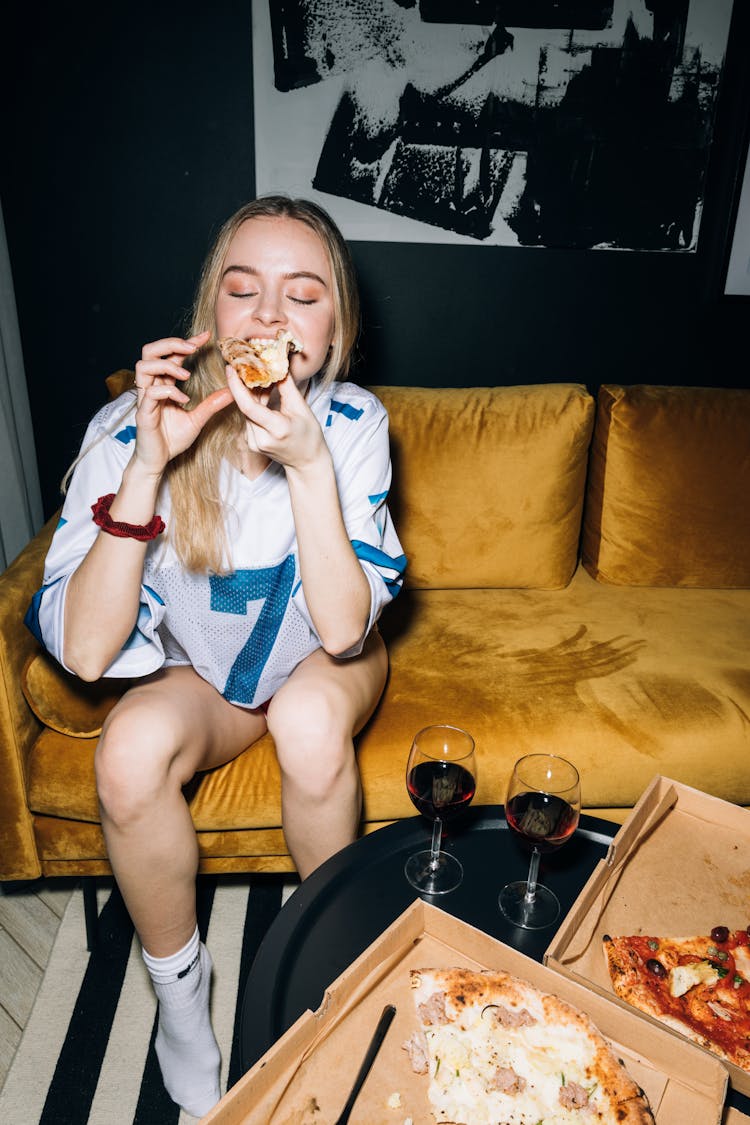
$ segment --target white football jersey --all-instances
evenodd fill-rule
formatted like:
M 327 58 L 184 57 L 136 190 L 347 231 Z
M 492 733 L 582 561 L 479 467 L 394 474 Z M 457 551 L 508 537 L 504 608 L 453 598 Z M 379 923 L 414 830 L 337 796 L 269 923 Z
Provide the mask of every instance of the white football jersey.
M 278 691 L 298 662 L 321 645 L 306 605 L 300 576 L 296 534 L 284 468 L 274 461 L 256 480 L 249 480 L 224 461 L 221 479 L 231 554 L 231 572 L 221 575 L 190 573 L 179 563 L 166 532 L 148 544 L 142 580 L 140 612 L 131 636 L 104 675 L 129 678 L 147 675 L 163 665 L 189 664 L 231 702 L 247 707 L 257 707 Z M 371 589 L 370 619 L 362 639 L 344 656 L 356 656 L 384 606 L 400 591 L 406 561 L 388 511 L 387 498 L 391 477 L 387 414 L 376 396 L 352 383 L 335 383 L 325 389 L 314 379 L 308 399 L 331 451 L 345 527 Z M 127 392 L 100 410 L 90 423 L 45 564 L 43 586 L 34 597 L 25 621 L 48 651 L 64 666 L 64 601 L 68 581 L 100 532 L 92 519 L 92 506 L 101 495 L 117 492 L 135 440 L 135 394 Z M 163 484 L 157 509 L 169 529 L 169 489 Z

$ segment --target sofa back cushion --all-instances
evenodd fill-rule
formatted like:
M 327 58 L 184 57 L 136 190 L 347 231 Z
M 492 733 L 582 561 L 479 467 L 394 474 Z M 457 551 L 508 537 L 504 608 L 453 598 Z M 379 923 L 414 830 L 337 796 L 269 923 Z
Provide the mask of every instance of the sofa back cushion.
M 599 390 L 581 552 L 585 567 L 597 580 L 625 585 L 705 587 L 750 587 L 750 391 L 738 389 L 603 385 Z
M 407 583 L 414 588 L 562 588 L 570 581 L 577 561 L 588 450 L 596 405 L 584 387 L 574 383 L 531 386 L 450 389 L 378 386 L 371 388 L 389 412 L 394 478 L 389 505 L 408 560 Z

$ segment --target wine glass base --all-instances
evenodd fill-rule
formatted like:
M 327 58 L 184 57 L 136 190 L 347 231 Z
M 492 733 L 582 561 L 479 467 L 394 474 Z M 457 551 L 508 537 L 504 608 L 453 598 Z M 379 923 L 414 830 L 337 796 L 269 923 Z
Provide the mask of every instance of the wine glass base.
M 447 893 L 459 887 L 463 877 L 463 869 L 461 863 L 447 852 L 439 851 L 437 859 L 437 866 L 433 868 L 431 850 L 423 850 L 412 855 L 405 864 L 404 873 L 411 886 L 421 893 L 429 895 L 438 895 Z
M 514 925 L 520 928 L 530 930 L 543 929 L 553 924 L 558 918 L 561 910 L 559 901 L 553 892 L 541 884 L 536 885 L 534 896 L 531 901 L 526 901 L 527 881 L 518 881 L 504 886 L 499 896 L 498 905 L 503 915 Z

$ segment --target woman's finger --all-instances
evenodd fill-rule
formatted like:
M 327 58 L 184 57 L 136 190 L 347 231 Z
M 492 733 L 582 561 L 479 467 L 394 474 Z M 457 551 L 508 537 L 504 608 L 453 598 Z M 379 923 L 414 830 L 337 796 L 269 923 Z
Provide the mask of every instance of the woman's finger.
M 267 406 L 268 396 L 264 399 L 248 389 L 231 365 L 226 365 L 227 383 L 237 404 L 245 415 L 255 421 L 259 422 L 267 412 Z
M 175 385 L 166 383 L 153 386 L 148 391 L 146 396 L 159 400 L 168 400 L 178 402 L 182 405 L 187 405 L 190 401 L 189 396 L 185 394 L 182 390 Z
M 152 410 L 160 403 L 169 402 L 173 402 L 182 407 L 188 404 L 190 400 L 188 396 L 173 384 L 162 384 L 153 386 L 145 390 L 142 397 L 140 405 L 142 409 L 145 408 Z
M 213 392 L 198 404 L 190 413 L 190 417 L 202 428 L 211 417 L 219 411 L 232 403 L 233 400 L 231 392 L 228 387 Z
M 299 387 L 291 376 L 288 375 L 276 384 L 278 389 L 282 404 L 297 405 L 304 401 L 304 397 Z
M 210 336 L 210 331 L 205 331 L 187 338 L 170 337 L 147 343 L 142 350 L 142 359 L 150 359 L 175 355 L 187 356 L 195 352 L 201 346 L 207 342 Z
M 191 375 L 180 364 L 164 357 L 148 360 L 141 360 L 135 365 L 136 384 L 141 386 L 140 379 L 145 386 L 148 380 L 160 377 L 169 377 L 181 380 L 187 380 Z

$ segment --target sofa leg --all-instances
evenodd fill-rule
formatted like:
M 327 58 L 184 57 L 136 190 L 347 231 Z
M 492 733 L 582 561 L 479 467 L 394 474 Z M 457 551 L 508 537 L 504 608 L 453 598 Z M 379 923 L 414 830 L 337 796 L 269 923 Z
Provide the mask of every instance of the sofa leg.
M 82 878 L 82 883 L 87 949 L 91 953 L 97 949 L 99 942 L 99 930 L 96 891 L 96 876 L 86 876 Z

